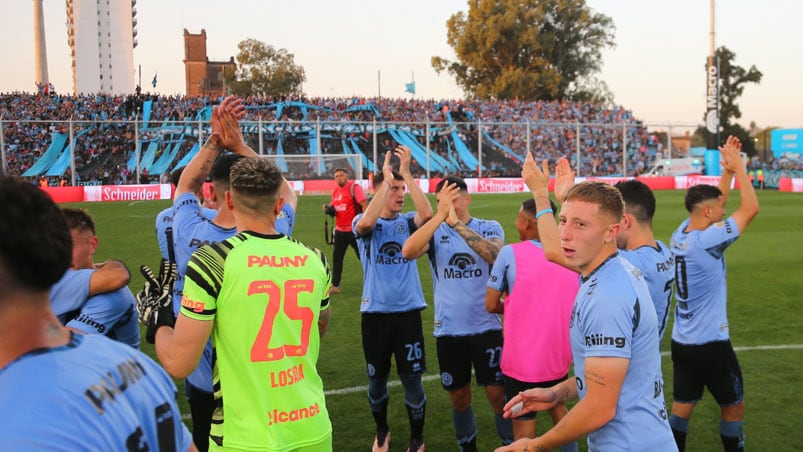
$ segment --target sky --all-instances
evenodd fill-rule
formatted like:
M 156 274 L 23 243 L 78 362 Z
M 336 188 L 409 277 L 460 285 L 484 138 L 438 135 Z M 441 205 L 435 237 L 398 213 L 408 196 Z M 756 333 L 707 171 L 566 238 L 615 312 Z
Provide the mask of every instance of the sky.
M 350 96 L 411 98 L 404 85 L 416 81 L 416 99 L 457 99 L 464 94 L 447 73 L 438 75 L 430 65 L 432 55 L 454 60 L 454 53 L 447 43 L 446 21 L 452 14 L 469 9 L 466 0 L 333 0 L 139 0 L 136 5 L 139 46 L 134 50 L 135 84 L 141 71 L 142 89 L 149 89 L 151 80 L 158 72 L 157 93 L 181 95 L 185 92 L 183 30 L 207 33 L 207 55 L 217 62 L 237 55 L 237 43 L 250 37 L 293 53 L 296 64 L 304 66 L 307 78 L 302 90 L 310 97 Z M 622 105 L 653 129 L 692 127 L 701 123 L 705 107 L 705 62 L 711 43 L 710 0 L 587 0 L 588 7 L 613 19 L 616 47 L 602 52 L 603 68 L 598 77 L 610 87 L 616 104 Z M 748 84 L 739 102 L 742 126 L 803 128 L 803 25 L 803 3 L 798 0 L 730 0 L 715 2 L 715 46 L 726 46 L 736 54 L 735 63 L 745 68 L 755 65 L 764 75 L 760 85 Z M 6 67 L 0 73 L 0 92 L 34 90 L 33 33 L 33 2 L 26 0 L 4 0 L 0 22 L 0 59 Z M 64 0 L 44 0 L 49 78 L 59 92 L 69 91 L 72 87 Z

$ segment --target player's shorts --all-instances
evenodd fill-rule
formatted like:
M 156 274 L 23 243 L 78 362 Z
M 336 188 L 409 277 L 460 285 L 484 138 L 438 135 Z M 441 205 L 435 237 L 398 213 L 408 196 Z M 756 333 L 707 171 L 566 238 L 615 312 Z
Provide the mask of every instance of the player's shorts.
M 675 401 L 681 403 L 696 403 L 702 398 L 704 387 L 708 388 L 714 398 L 720 406 L 730 406 L 743 401 L 744 392 L 742 375 L 738 361 L 730 341 L 719 341 L 698 345 L 690 345 L 682 344 L 672 341 L 671 346 L 674 379 L 673 384 Z
M 520 381 L 508 376 L 504 376 L 504 384 L 506 401 L 510 400 L 521 392 L 533 388 L 549 388 L 562 382 L 568 378 L 568 374 L 563 377 L 555 380 L 542 382 L 526 382 Z M 533 411 L 514 418 L 521 421 L 536 419 L 537 411 Z
M 472 363 L 476 374 L 476 383 L 482 386 L 503 384 L 502 372 L 500 366 L 502 346 L 502 330 L 492 330 L 480 334 L 463 336 L 441 336 L 436 338 L 437 351 L 442 387 L 448 391 L 454 391 L 470 384 Z
M 367 366 L 367 374 L 369 378 L 386 379 L 389 374 L 391 365 L 391 355 L 395 355 L 397 371 L 400 375 L 419 375 L 426 372 L 426 364 L 421 315 L 420 310 L 399 313 L 363 313 L 361 323 L 363 348 Z

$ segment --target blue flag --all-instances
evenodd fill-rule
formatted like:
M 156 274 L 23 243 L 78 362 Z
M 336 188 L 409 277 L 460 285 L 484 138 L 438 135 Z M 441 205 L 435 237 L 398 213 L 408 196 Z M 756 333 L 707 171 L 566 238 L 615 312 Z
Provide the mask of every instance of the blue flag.
M 156 88 L 157 84 L 157 78 L 158 72 L 156 72 L 152 81 L 152 84 L 153 88 Z
M 415 94 L 416 90 L 415 86 L 415 82 L 413 80 L 413 82 L 405 84 L 405 92 L 408 92 L 412 94 Z

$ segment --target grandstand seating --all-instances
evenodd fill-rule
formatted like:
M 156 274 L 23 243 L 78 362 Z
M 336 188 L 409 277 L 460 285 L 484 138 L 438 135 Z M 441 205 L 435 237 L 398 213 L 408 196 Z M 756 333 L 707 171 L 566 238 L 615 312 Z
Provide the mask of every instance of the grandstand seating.
M 436 175 L 451 173 L 466 176 L 475 175 L 481 163 L 483 175 L 517 176 L 527 144 L 525 136 L 529 130 L 530 146 L 537 158 L 569 157 L 575 166 L 578 129 L 580 133 L 581 158 L 579 166 L 581 175 L 617 175 L 622 169 L 622 147 L 626 141 L 626 166 L 629 174 L 648 167 L 662 147 L 658 140 L 636 121 L 632 113 L 621 107 L 607 108 L 599 105 L 576 102 L 499 102 L 337 98 L 279 100 L 271 98 L 249 98 L 244 100 L 247 115 L 241 122 L 247 142 L 255 149 L 270 154 L 362 153 L 366 173 L 377 169 L 373 161 L 375 141 L 379 159 L 399 142 L 412 148 L 415 161 L 413 171 L 424 176 L 428 160 L 430 173 Z M 208 136 L 209 107 L 219 99 L 147 96 L 44 96 L 22 93 L 0 94 L 0 110 L 2 114 L 9 166 L 11 173 L 33 176 L 53 170 L 53 175 L 65 174 L 64 161 L 56 165 L 58 156 L 64 148 L 64 121 L 73 118 L 73 124 L 82 130 L 76 135 L 76 170 L 81 180 L 86 182 L 104 180 L 131 182 L 130 174 L 136 167 L 134 118 L 139 120 L 137 133 L 144 152 L 140 156 L 140 168 L 153 178 L 186 164 L 198 147 L 198 135 Z M 324 168 L 312 168 L 287 177 L 305 178 L 330 177 Z M 426 155 L 427 131 L 429 135 L 430 156 Z

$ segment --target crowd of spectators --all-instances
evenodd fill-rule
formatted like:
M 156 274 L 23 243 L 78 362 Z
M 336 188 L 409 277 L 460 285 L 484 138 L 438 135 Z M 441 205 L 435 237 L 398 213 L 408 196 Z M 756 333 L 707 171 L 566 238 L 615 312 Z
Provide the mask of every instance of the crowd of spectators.
M 341 154 L 344 141 L 354 142 L 368 159 L 373 158 L 374 124 L 377 128 L 376 143 L 380 154 L 397 144 L 386 128 L 395 128 L 411 132 L 423 147 L 426 142 L 426 130 L 430 131 L 430 149 L 445 159 L 460 164 L 457 175 L 472 177 L 477 175 L 477 168 L 469 168 L 456 153 L 455 134 L 475 156 L 482 148 L 483 176 L 518 176 L 521 156 L 529 149 L 540 159 L 556 161 L 559 156 L 568 157 L 581 176 L 621 175 L 624 159 L 627 175 L 638 174 L 648 169 L 664 149 L 663 143 L 638 122 L 631 112 L 622 107 L 563 101 L 481 101 L 396 99 L 382 98 L 297 98 L 249 97 L 244 99 L 248 115 L 242 120 L 246 140 L 254 147 L 267 154 L 283 153 L 287 155 L 309 155 L 317 145 L 316 128 L 321 126 L 321 153 Z M 198 124 L 207 124 L 202 118 L 218 100 L 201 97 L 159 96 L 125 96 L 0 93 L 0 116 L 2 120 L 6 161 L 11 174 L 23 174 L 45 153 L 55 133 L 68 134 L 68 120 L 73 120 L 76 139 L 76 179 L 84 184 L 137 182 L 130 163 L 137 132 L 142 143 L 156 139 L 160 144 L 156 159 L 169 148 L 169 140 L 184 140 L 168 171 L 183 158 L 198 140 Z M 330 176 L 311 163 L 305 166 L 294 165 L 288 177 L 302 179 Z M 769 163 L 771 169 L 802 170 L 801 162 L 784 159 Z M 143 104 L 151 100 L 149 127 L 142 124 L 135 130 L 134 121 L 143 119 Z M 140 182 L 157 181 L 160 175 L 142 171 Z M 425 175 L 424 162 L 414 162 L 413 169 L 417 176 Z M 183 125 L 169 129 L 159 127 L 166 121 Z M 53 184 L 58 184 L 64 174 L 52 177 Z M 580 147 L 580 164 L 576 164 L 578 142 Z M 260 135 L 258 124 L 265 126 Z M 209 130 L 200 130 L 205 137 Z

